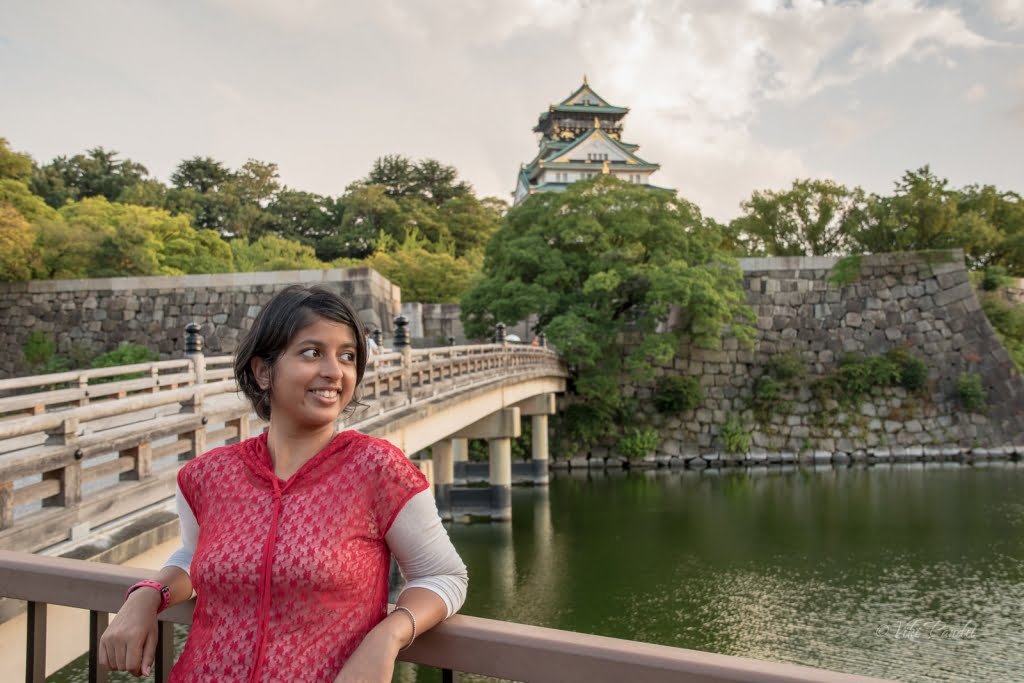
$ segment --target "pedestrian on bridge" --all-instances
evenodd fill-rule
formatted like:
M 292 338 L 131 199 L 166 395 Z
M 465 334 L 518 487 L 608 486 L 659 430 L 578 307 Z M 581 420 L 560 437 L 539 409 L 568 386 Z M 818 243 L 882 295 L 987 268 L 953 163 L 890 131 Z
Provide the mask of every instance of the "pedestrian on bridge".
M 421 634 L 458 610 L 466 597 L 467 572 L 441 523 L 427 480 L 399 449 L 389 443 L 352 430 L 337 432 L 338 419 L 358 406 L 358 391 L 367 359 L 366 334 L 350 304 L 324 288 L 291 286 L 278 293 L 262 310 L 236 352 L 235 374 L 239 387 L 270 428 L 259 436 L 212 450 L 185 465 L 179 473 L 177 499 L 183 542 L 154 581 L 142 581 L 130 587 L 124 604 L 102 637 L 99 660 L 111 669 L 147 675 L 156 656 L 156 613 L 196 594 L 193 623 L 185 648 L 171 672 L 171 681 L 366 681 L 384 683 L 391 680 L 396 656 Z M 388 576 L 393 553 L 407 582 L 392 612 L 388 613 Z

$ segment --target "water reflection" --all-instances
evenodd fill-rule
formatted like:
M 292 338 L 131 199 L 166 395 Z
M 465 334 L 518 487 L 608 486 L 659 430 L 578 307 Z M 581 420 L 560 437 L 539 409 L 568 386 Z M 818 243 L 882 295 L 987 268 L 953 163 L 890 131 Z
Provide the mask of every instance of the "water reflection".
M 906 680 L 1024 680 L 1021 626 L 1024 622 L 1024 503 L 1024 469 L 1017 463 L 987 463 L 983 468 L 950 463 L 896 463 L 854 468 L 771 466 L 739 470 L 556 473 L 547 494 L 531 489 L 514 490 L 512 533 L 490 526 L 452 529 L 452 537 L 471 568 L 471 589 L 464 613 L 735 655 L 805 664 L 829 669 Z M 496 546 L 510 537 L 516 568 L 498 572 L 492 566 L 511 557 Z M 486 577 L 514 575 L 514 588 L 499 588 Z

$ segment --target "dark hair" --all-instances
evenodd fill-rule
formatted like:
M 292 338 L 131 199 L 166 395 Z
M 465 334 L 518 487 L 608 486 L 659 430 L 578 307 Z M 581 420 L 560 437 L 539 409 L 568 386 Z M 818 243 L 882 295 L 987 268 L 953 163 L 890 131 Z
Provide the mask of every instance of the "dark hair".
M 314 316 L 350 326 L 353 330 L 356 344 L 356 386 L 360 384 L 364 374 L 367 357 L 365 329 L 350 304 L 334 292 L 318 286 L 291 285 L 274 295 L 257 316 L 251 328 L 243 338 L 237 349 L 234 362 L 234 373 L 239 388 L 249 400 L 258 416 L 267 421 L 270 417 L 270 389 L 265 390 L 260 387 L 251 368 L 251 359 L 259 357 L 272 369 L 279 356 L 299 330 L 314 322 Z M 360 404 L 354 397 L 345 411 L 353 410 Z

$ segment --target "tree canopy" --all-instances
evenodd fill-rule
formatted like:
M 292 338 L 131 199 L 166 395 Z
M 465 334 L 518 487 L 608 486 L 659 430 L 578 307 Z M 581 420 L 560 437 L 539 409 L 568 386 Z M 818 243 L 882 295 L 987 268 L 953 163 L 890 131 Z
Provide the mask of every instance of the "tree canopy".
M 624 371 L 649 380 L 656 364 L 669 363 L 676 355 L 684 336 L 699 346 L 716 347 L 724 333 L 749 341 L 752 337 L 741 272 L 734 258 L 721 250 L 722 237 L 715 222 L 703 218 L 696 206 L 666 191 L 654 191 L 604 176 L 571 185 L 564 193 L 539 193 L 511 211 L 486 249 L 482 279 L 462 298 L 463 320 L 468 336 L 488 336 L 499 320 L 510 324 L 536 314 L 538 331 L 543 331 L 572 366 L 574 390 L 593 417 L 589 424 L 608 424 L 628 418 L 629 405 L 622 401 L 617 382 Z M 666 325 L 676 306 L 678 325 Z
M 836 255 L 963 248 L 969 269 L 999 266 L 1016 275 L 1024 275 L 1024 203 L 1018 193 L 1002 191 L 992 186 L 970 185 L 961 189 L 951 188 L 947 180 L 936 175 L 928 166 L 904 173 L 895 183 L 892 195 L 867 194 L 859 188 L 848 188 L 830 181 L 796 180 L 788 191 L 757 190 L 741 205 L 745 213 L 730 224 L 729 231 L 736 243 L 738 252 L 751 255 Z
M 31 179 L 32 190 L 54 208 L 59 208 L 69 201 L 98 196 L 104 197 L 109 201 L 117 201 L 128 188 L 143 181 L 149 173 L 143 165 L 130 160 L 118 158 L 118 152 L 97 147 L 72 157 L 58 157 L 48 164 L 38 169 Z
M 60 156 L 41 167 L 0 137 L 0 241 L 8 250 L 0 265 L 0 279 L 63 278 L 297 268 L 323 268 L 340 259 L 348 265 L 377 267 L 425 302 L 456 300 L 479 271 L 484 245 L 497 228 L 507 204 L 495 198 L 479 199 L 453 167 L 431 159 L 415 160 L 396 155 L 379 157 L 366 176 L 353 182 L 336 198 L 282 186 L 277 164 L 250 158 L 237 169 L 209 156 L 196 156 L 183 160 L 171 174 L 169 186 L 149 176 L 145 167 L 100 146 L 72 156 Z

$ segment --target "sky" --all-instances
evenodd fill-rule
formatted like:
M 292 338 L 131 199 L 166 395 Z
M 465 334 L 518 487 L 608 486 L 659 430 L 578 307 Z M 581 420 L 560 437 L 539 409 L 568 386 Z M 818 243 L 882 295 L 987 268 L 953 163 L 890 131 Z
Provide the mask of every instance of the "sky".
M 1024 0 L 923 1 L 717 0 L 180 0 L 173 2 L 150 0 L 0 0 L 0 136 L 41 163 L 101 146 L 143 164 L 164 183 L 182 159 L 208 155 L 236 169 L 249 158 L 278 163 L 281 180 L 287 187 L 334 196 L 368 172 L 375 158 L 387 154 L 436 159 L 456 167 L 481 195 L 510 199 L 519 166 L 537 153 L 537 115 L 572 93 L 586 75 L 593 89 L 612 104 L 629 107 L 623 139 L 640 145 L 639 156 L 662 165 L 651 181 L 676 190 L 710 216 L 726 222 L 741 213 L 740 203 L 755 190 L 787 188 L 796 178 L 825 178 L 885 194 L 905 171 L 927 165 L 956 187 L 979 182 L 1024 194 Z

